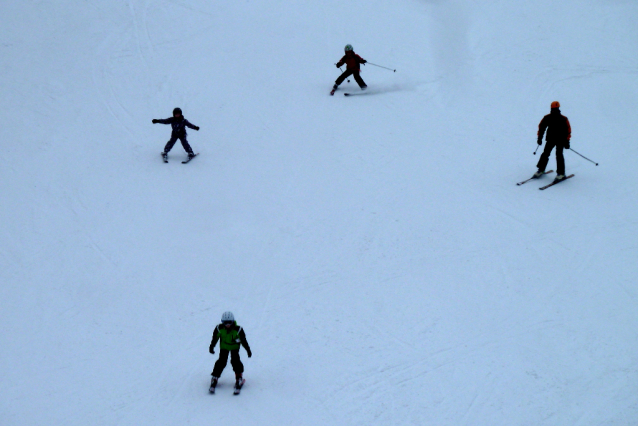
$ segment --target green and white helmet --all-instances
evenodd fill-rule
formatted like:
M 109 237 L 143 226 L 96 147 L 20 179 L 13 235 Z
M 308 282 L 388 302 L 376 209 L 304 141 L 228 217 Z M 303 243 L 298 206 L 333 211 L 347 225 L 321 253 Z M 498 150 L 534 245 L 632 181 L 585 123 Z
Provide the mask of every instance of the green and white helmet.
M 351 44 L 347 44 L 344 49 L 344 51 L 353 51 L 353 46 Z

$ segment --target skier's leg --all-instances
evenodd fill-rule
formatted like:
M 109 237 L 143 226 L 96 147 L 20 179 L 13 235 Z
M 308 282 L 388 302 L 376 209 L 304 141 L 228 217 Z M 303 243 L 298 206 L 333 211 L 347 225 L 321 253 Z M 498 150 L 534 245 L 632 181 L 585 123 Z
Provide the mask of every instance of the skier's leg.
M 537 167 L 539 171 L 545 171 L 546 167 L 548 163 L 551 152 L 555 145 L 553 142 L 547 141 L 543 152 L 541 155 L 539 160 L 537 164 Z
M 193 154 L 193 151 L 187 140 L 186 136 L 180 136 L 179 139 L 185 151 L 189 154 Z
M 237 379 L 241 378 L 244 371 L 244 367 L 242 362 L 241 361 L 240 357 L 239 350 L 233 351 L 231 351 L 231 363 L 233 370 L 235 373 Z
M 563 151 L 563 146 L 561 145 L 557 145 L 556 148 L 556 153 L 557 171 L 557 175 L 565 175 L 565 165 Z
M 363 89 L 367 87 L 367 86 L 363 79 L 361 78 L 360 73 L 359 71 L 354 71 L 353 74 L 353 76 L 356 82 L 358 83 L 359 87 Z
M 335 82 L 335 87 L 337 87 L 341 84 L 342 84 L 345 79 L 351 75 L 352 75 L 352 71 L 350 70 L 346 70 L 339 76 Z
M 220 377 L 223 371 L 227 364 L 228 360 L 229 351 L 225 349 L 220 349 L 220 351 L 219 358 L 215 364 L 212 374 L 213 377 Z
M 177 137 L 173 136 L 171 136 L 171 138 L 167 143 L 165 146 L 164 151 L 166 153 L 168 153 L 173 147 L 177 140 Z

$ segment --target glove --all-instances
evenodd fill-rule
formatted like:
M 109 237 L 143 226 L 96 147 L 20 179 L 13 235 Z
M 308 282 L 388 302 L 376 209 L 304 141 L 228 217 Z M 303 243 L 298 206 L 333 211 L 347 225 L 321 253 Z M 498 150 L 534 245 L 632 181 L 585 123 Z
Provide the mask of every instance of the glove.
M 249 349 L 249 351 L 247 351 L 247 355 L 249 359 L 250 358 L 252 357 L 252 353 Z
M 152 123 L 155 124 L 156 124 L 158 120 L 156 119 L 152 119 Z
M 565 149 L 570 149 L 570 143 L 568 140 L 565 145 Z
M 539 146 L 542 145 L 542 139 L 539 138 L 537 141 L 537 143 Z
M 209 353 L 214 354 L 215 354 L 215 351 L 213 347 L 209 347 Z
M 340 67 L 339 64 L 335 64 L 335 65 L 338 69 Z
M 196 126 L 195 129 L 197 131 L 199 131 L 200 127 L 198 126 Z

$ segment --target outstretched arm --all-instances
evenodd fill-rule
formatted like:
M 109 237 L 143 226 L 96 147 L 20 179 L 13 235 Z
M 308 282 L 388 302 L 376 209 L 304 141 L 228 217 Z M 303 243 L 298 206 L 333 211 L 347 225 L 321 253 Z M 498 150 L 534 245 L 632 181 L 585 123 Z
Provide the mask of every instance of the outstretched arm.
M 190 128 L 198 131 L 199 129 L 199 127 L 194 125 L 187 120 L 184 120 L 184 124 L 188 127 Z
M 162 124 L 170 124 L 170 118 L 168 119 L 154 119 L 152 120 L 153 124 L 159 123 Z

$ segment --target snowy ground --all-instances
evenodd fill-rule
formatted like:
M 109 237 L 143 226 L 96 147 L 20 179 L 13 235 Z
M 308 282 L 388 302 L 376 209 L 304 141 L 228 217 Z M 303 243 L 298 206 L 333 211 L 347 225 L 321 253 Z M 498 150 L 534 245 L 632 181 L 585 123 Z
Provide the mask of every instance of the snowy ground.
M 392 2 L 189 1 L 41 2 L 32 1 L 1 3 L 0 66 L 3 107 L 0 224 L 0 312 L 0 417 L 2 425 L 205 425 L 526 425 L 638 425 L 638 272 L 637 149 L 638 120 L 638 4 L 628 1 L 534 1 L 404 0 Z M 516 187 L 535 170 L 536 127 L 553 100 L 559 100 L 573 127 L 572 148 L 600 163 L 598 167 L 567 151 L 567 171 L 576 177 L 544 192 L 539 181 Z M 233 310 L 255 353 L 245 362 L 247 383 L 241 397 L 232 397 L 230 365 L 215 396 L 206 393 L 214 357 L 207 352 L 213 328 L 224 310 Z M 338 72 L 334 66 L 347 42 L 368 61 L 397 69 L 396 73 L 366 65 L 362 75 L 371 89 L 364 95 L 345 99 L 340 93 L 357 89 L 352 81 L 332 98 L 327 94 Z M 201 155 L 185 167 L 179 142 L 166 166 L 158 155 L 171 132 L 167 126 L 151 125 L 151 118 L 166 118 L 177 105 L 201 131 L 189 131 L 190 142 Z

